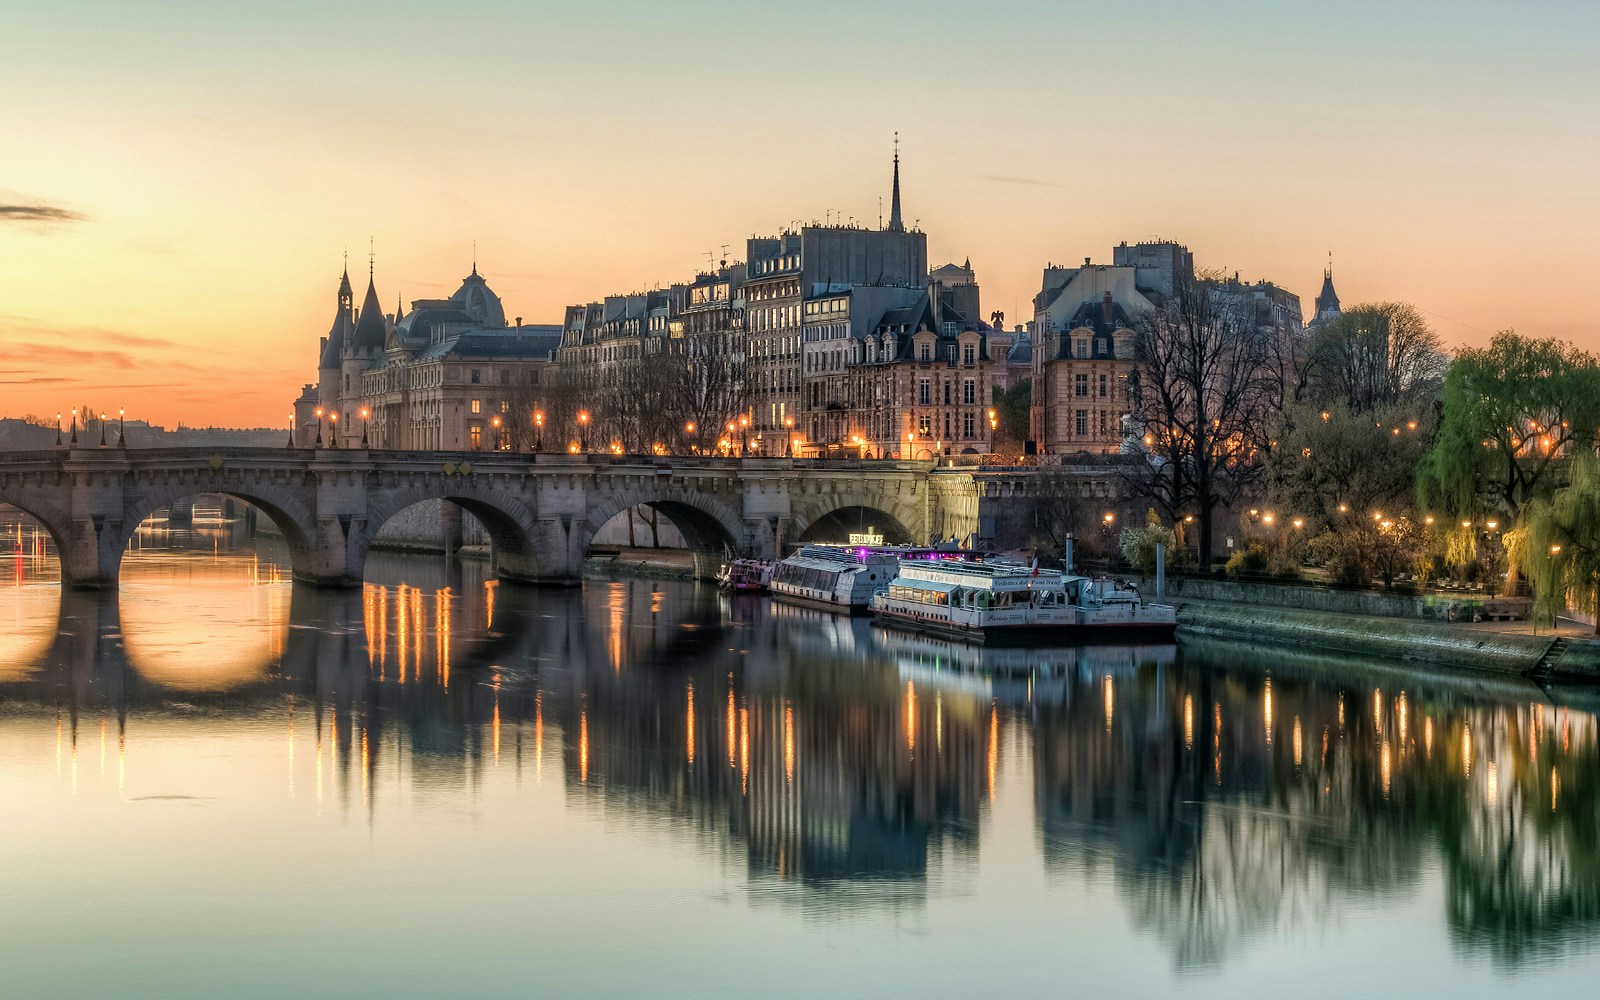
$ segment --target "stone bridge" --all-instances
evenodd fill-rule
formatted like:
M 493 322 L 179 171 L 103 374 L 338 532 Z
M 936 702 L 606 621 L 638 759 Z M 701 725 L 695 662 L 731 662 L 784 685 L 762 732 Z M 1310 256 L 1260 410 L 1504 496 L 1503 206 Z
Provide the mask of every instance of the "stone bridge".
M 836 539 L 870 525 L 892 542 L 925 542 L 934 535 L 965 537 L 977 530 L 981 486 L 969 471 L 936 468 L 930 461 L 866 461 L 308 449 L 136 449 L 71 447 L 39 452 L 0 453 L 0 503 L 10 503 L 41 522 L 59 551 L 64 582 L 77 590 L 115 587 L 123 554 L 140 523 L 152 513 L 196 494 L 221 494 L 251 503 L 270 516 L 289 544 L 295 578 L 328 587 L 360 584 L 365 558 L 384 522 L 412 504 L 437 498 L 457 504 L 481 521 L 492 541 L 496 569 L 501 579 L 537 583 L 575 583 L 594 534 L 614 515 L 634 505 L 649 505 L 677 526 L 694 552 L 697 574 L 708 577 L 728 552 L 771 558 L 797 542 Z

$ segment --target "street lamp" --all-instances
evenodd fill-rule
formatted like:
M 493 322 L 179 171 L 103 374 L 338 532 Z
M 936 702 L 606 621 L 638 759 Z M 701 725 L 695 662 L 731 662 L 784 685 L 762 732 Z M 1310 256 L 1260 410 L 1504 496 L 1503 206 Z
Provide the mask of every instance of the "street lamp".
M 534 418 L 534 422 L 536 430 L 535 452 L 542 451 L 542 435 L 544 423 L 544 415 L 542 411 L 535 411 Z
M 119 433 L 118 448 L 126 448 L 125 431 L 125 408 L 119 407 Z
M 289 429 L 287 445 L 291 449 L 295 447 L 295 414 L 291 412 L 288 416 L 289 424 Z
M 62 413 L 59 410 L 56 415 L 56 446 L 59 447 L 62 445 L 62 431 L 60 425 Z
M 497 451 L 502 450 L 501 445 L 501 436 L 500 432 L 501 424 L 501 419 L 497 414 L 491 418 L 491 424 L 494 434 L 494 441 L 493 448 Z
M 579 452 L 586 452 L 587 447 L 586 442 L 586 431 L 590 419 L 590 415 L 587 410 L 581 410 L 578 414 L 578 421 L 580 425 L 580 429 Z
M 786 446 L 786 457 L 792 457 L 793 453 L 793 430 L 795 422 L 793 416 L 786 416 L 784 419 Z
M 338 449 L 337 429 L 338 413 L 329 413 L 330 429 L 330 448 Z
M 77 445 L 77 416 L 78 410 L 74 406 L 71 411 L 71 432 L 69 444 L 73 446 Z
M 106 415 L 103 411 L 99 413 L 100 429 L 100 438 L 99 447 L 107 447 L 106 432 Z
M 363 422 L 363 428 L 361 442 L 362 449 L 369 448 L 368 424 L 370 413 L 368 408 L 364 407 L 359 411 Z
M 318 422 L 318 427 L 315 442 L 315 446 L 320 448 L 323 444 L 322 429 L 322 419 L 324 415 L 324 409 L 319 406 L 314 412 Z

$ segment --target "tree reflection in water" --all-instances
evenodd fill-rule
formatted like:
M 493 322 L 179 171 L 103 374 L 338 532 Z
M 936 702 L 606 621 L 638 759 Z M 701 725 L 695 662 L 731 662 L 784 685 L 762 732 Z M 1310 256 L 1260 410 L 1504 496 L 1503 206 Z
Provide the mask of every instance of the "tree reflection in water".
M 743 865 L 750 899 L 827 915 L 922 908 L 936 880 L 974 871 L 998 783 L 1029 780 L 1045 870 L 1065 880 L 1110 876 L 1135 923 L 1157 937 L 1183 968 L 1223 964 L 1254 940 L 1319 927 L 1345 908 L 1375 908 L 1416 893 L 1435 866 L 1443 876 L 1449 929 L 1457 945 L 1511 967 L 1568 951 L 1600 932 L 1600 831 L 1596 720 L 1589 704 L 1517 684 L 1196 642 L 1183 648 L 990 651 L 904 635 L 852 620 L 676 583 L 592 581 L 580 590 L 536 591 L 495 585 L 486 565 L 374 555 L 364 590 L 341 593 L 301 589 L 262 569 L 262 551 L 227 559 L 219 541 L 211 574 L 254 561 L 232 632 L 215 618 L 183 640 L 184 613 L 159 622 L 201 667 L 142 662 L 132 597 L 62 593 L 50 580 L 24 573 L 16 582 L 18 607 L 60 606 L 53 640 L 30 614 L 28 634 L 6 623 L 0 700 L 60 713 L 64 741 L 100 728 L 136 742 L 144 721 L 180 704 L 227 716 L 278 716 L 314 743 L 316 793 L 373 823 L 376 788 L 400 783 L 425 796 L 476 788 L 496 765 L 563 785 L 569 807 L 649 820 Z M 212 576 L 181 586 L 169 574 L 150 583 L 203 603 L 220 591 Z
M 1433 856 L 1441 860 L 1453 940 L 1508 966 L 1567 951 L 1600 930 L 1600 846 L 1596 842 L 1596 720 L 1590 712 L 1551 703 L 1533 686 L 1393 673 L 1274 652 L 1269 672 L 1245 647 L 1198 643 L 1184 648 L 1183 669 L 1116 677 L 1118 710 L 1110 726 L 1093 682 L 1040 716 L 1035 735 L 1037 810 L 1049 866 L 1111 866 L 1138 923 L 1165 940 L 1182 967 L 1218 964 L 1253 937 L 1314 927 L 1344 905 L 1376 907 L 1388 896 L 1413 893 Z

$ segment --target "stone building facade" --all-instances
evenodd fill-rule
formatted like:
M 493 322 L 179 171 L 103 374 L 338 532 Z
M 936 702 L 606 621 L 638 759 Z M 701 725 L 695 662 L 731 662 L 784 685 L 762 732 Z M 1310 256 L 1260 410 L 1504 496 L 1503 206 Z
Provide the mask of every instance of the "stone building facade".
M 450 298 L 415 300 L 409 313 L 383 314 L 372 274 L 362 306 L 354 309 L 347 271 L 340 280 L 334 322 L 320 346 L 317 384 L 307 384 L 295 404 L 296 444 L 397 449 L 525 450 L 532 441 L 534 417 L 552 380 L 560 331 L 553 326 L 508 324 L 502 304 L 475 266 Z

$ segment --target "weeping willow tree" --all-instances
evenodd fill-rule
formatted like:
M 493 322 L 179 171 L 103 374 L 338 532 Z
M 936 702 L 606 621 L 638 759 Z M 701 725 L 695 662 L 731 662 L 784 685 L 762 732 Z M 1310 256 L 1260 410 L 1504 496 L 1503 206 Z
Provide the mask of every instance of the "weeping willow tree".
M 1537 498 L 1528 503 L 1517 526 L 1505 536 L 1510 565 L 1521 570 L 1529 580 L 1535 594 L 1535 616 L 1550 624 L 1567 604 L 1596 612 L 1596 634 L 1600 636 L 1600 459 L 1587 449 L 1572 458 L 1570 483 L 1554 492 L 1549 499 Z

